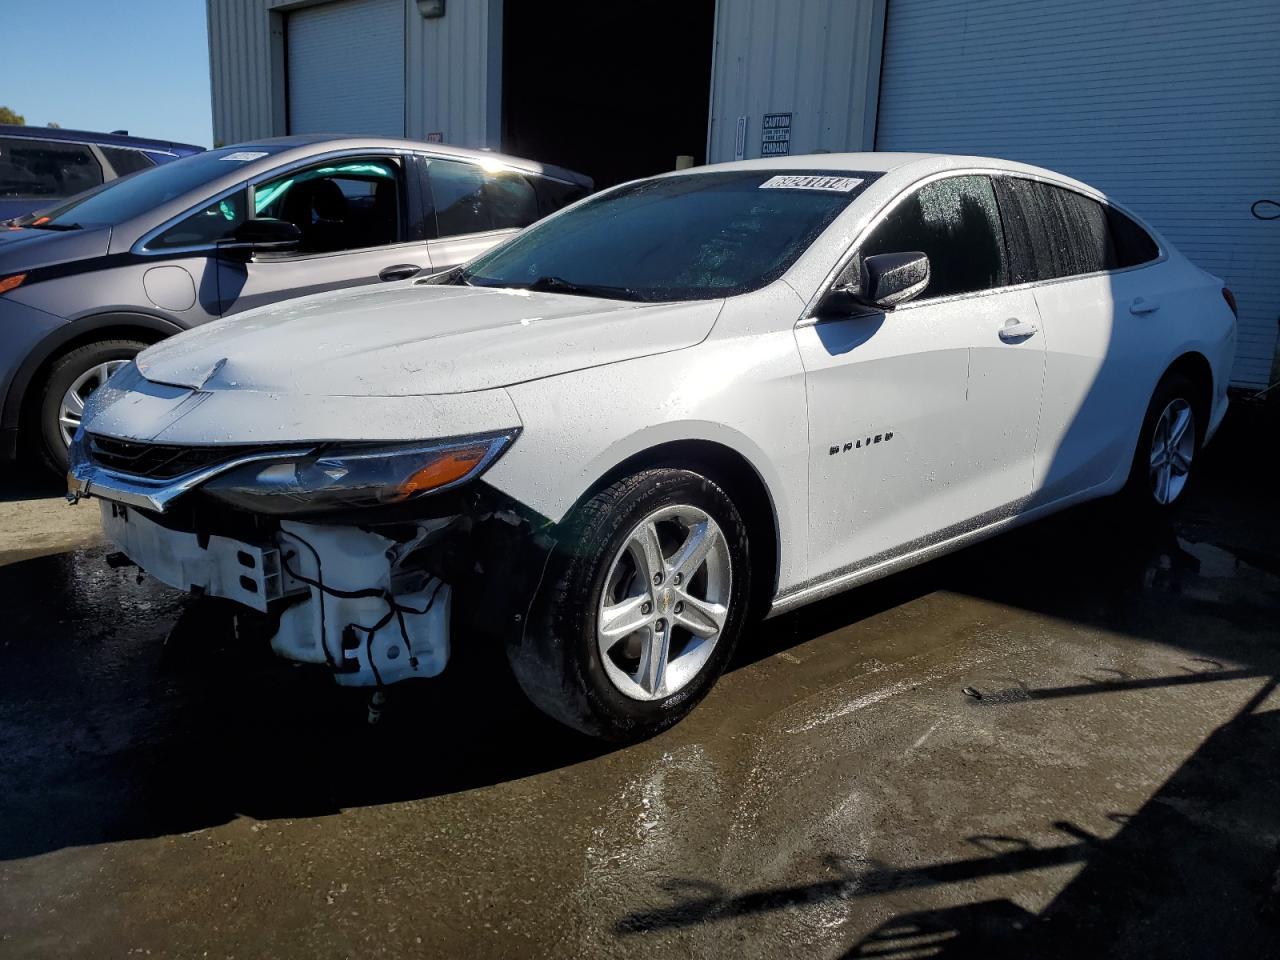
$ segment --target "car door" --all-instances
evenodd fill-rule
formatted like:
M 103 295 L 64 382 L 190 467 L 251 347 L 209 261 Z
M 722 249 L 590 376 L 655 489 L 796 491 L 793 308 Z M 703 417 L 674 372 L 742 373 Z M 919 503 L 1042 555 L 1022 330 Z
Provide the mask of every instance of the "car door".
M 932 179 L 895 200 L 857 244 L 837 283 L 857 276 L 862 256 L 922 250 L 930 259 L 931 280 L 919 298 L 890 310 L 804 320 L 796 331 L 806 373 L 810 443 L 809 545 L 811 575 L 818 576 L 873 563 L 989 520 L 1030 494 L 1045 348 L 1032 291 L 1008 289 L 1004 237 L 990 179 L 979 174 Z
M 244 259 L 225 254 L 218 256 L 219 288 L 224 316 L 301 295 L 385 280 L 396 280 L 431 271 L 432 266 L 422 214 L 419 179 L 412 174 L 410 154 L 337 155 L 267 175 L 250 184 L 246 192 L 249 216 L 284 219 L 297 225 L 302 235 L 297 249 L 282 253 L 258 253 Z
M 438 271 L 468 262 L 539 218 L 538 201 L 530 176 L 516 170 L 499 167 L 487 168 L 481 164 L 456 159 L 431 156 L 424 159 L 429 215 L 434 222 L 436 238 L 429 243 L 433 268 Z
M 1009 237 L 1011 271 L 1015 282 L 1032 282 L 1047 349 L 1043 410 L 1035 468 L 1035 498 L 1041 503 L 1071 496 L 1114 479 L 1118 470 L 1128 471 L 1133 436 L 1165 357 L 1150 348 L 1150 327 L 1158 319 L 1159 296 L 1153 297 L 1147 272 L 1128 269 L 1158 259 L 1160 249 L 1150 235 L 1121 212 L 1066 187 L 1015 177 L 999 178 L 996 186 Z

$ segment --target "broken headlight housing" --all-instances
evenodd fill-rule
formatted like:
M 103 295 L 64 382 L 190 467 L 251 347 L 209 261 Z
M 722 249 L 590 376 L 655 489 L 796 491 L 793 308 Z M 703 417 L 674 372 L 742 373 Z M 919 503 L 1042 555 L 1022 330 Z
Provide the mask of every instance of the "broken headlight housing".
M 255 513 L 283 515 L 375 508 L 401 504 L 466 483 L 479 475 L 513 443 L 518 431 L 514 431 L 455 440 L 390 444 L 329 444 L 308 453 L 245 464 L 212 478 L 200 489 L 219 500 Z

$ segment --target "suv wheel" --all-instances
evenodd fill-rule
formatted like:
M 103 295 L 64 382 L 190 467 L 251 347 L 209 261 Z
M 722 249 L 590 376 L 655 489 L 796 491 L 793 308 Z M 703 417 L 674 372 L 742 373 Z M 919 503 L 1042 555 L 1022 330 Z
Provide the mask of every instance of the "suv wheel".
M 740 515 L 724 491 L 711 480 L 689 470 L 649 469 L 603 489 L 570 516 L 520 646 L 509 650 L 512 667 L 524 691 L 539 708 L 564 723 L 594 736 L 621 741 L 643 739 L 671 726 L 695 706 L 715 682 L 731 656 L 745 617 L 750 584 L 747 534 Z
M 125 365 L 148 345 L 132 340 L 107 340 L 78 347 L 58 359 L 51 370 L 42 395 L 38 415 L 39 438 L 44 459 L 53 470 L 64 473 L 68 465 L 68 446 L 79 426 L 87 398 L 107 380 L 116 370 Z

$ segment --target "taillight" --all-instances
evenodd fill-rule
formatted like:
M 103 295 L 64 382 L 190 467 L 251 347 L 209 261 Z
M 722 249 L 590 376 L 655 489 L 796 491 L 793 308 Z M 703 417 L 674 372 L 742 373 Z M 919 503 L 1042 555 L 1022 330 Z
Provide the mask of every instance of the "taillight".
M 21 285 L 26 278 L 26 273 L 21 273 L 8 276 L 0 279 L 0 294 L 6 293 L 15 289 Z
M 1230 289 L 1224 286 L 1222 289 L 1222 294 L 1223 298 L 1232 311 L 1234 316 L 1238 319 L 1238 307 L 1235 296 Z

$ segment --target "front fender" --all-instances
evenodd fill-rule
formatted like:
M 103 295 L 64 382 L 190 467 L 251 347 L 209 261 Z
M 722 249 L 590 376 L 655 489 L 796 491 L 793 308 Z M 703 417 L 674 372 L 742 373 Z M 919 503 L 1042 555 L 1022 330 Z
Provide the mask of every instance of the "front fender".
M 778 527 L 779 588 L 799 581 L 807 542 L 807 519 L 803 509 L 807 485 L 808 446 L 803 372 L 789 331 L 700 346 L 673 354 L 638 359 L 508 388 L 525 429 L 521 437 L 486 474 L 485 482 L 548 519 L 558 523 L 601 479 L 635 456 L 676 441 L 700 441 L 728 448 L 745 459 L 763 483 L 772 503 Z

